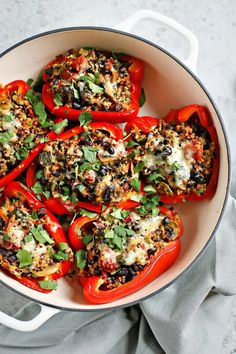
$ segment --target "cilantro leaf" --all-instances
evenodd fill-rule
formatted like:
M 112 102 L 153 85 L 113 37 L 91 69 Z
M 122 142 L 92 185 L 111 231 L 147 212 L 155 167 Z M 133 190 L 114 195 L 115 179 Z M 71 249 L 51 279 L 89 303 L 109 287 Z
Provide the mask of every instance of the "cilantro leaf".
M 97 215 L 97 213 L 89 211 L 84 209 L 80 209 L 79 213 L 80 213 L 81 216 L 88 216 L 90 218 L 95 218 Z
M 58 123 L 53 123 L 52 126 L 53 129 L 56 134 L 60 134 L 63 128 L 67 126 L 68 125 L 68 121 L 69 120 L 65 119 L 64 120 Z
M 138 146 L 139 144 L 133 140 L 132 139 L 128 141 L 126 145 L 128 149 L 129 148 L 130 148 L 134 146 Z
M 26 250 L 21 250 L 16 253 L 16 257 L 17 257 L 20 263 L 19 266 L 19 268 L 25 268 L 23 267 L 28 266 L 32 264 L 32 258 L 30 253 Z
M 57 281 L 53 280 L 43 280 L 39 281 L 39 284 L 42 289 L 51 290 L 56 290 L 58 288 L 58 284 Z
M 97 162 L 96 161 L 96 157 L 98 149 L 93 147 L 82 147 L 83 153 L 84 151 L 84 156 L 85 160 L 91 163 Z
M 86 245 L 90 243 L 93 239 L 93 235 L 89 234 L 86 234 L 82 239 L 83 243 Z
M 134 168 L 134 171 L 137 173 L 141 172 L 143 170 L 144 166 L 144 162 L 142 162 L 138 163 Z
M 67 249 L 68 248 L 68 244 L 65 242 L 59 242 L 58 247 L 60 251 L 63 251 Z
M 93 93 L 97 94 L 102 93 L 104 92 L 104 88 L 101 87 L 97 85 L 91 81 L 87 81 L 89 87 Z
M 144 187 L 144 191 L 149 194 L 153 194 L 157 192 L 156 191 L 151 185 L 147 185 Z
M 76 262 L 77 268 L 82 269 L 86 266 L 86 255 L 85 250 L 81 249 L 75 253 Z
M 59 92 L 56 92 L 55 96 L 54 94 L 54 100 L 53 98 L 54 103 L 58 106 L 63 106 L 62 98 Z
M 38 180 L 33 186 L 31 189 L 38 195 L 43 194 L 44 190 L 43 192 L 43 188 L 40 182 Z
M 27 157 L 29 152 L 28 151 L 25 147 L 23 147 L 19 148 L 16 152 L 16 156 L 18 160 L 22 160 L 26 158 Z
M 9 132 L 2 132 L 4 133 L 0 133 L 0 143 L 4 144 L 9 142 L 13 136 L 13 133 Z
M 92 114 L 88 112 L 83 112 L 79 115 L 79 119 L 78 117 L 80 124 L 80 126 L 86 126 L 90 123 L 92 122 Z
M 121 213 L 122 209 L 118 208 L 113 208 L 113 212 L 111 214 L 114 218 L 122 220 L 123 218 L 122 214 Z
M 140 192 L 140 186 L 141 186 L 140 182 L 138 178 L 134 178 L 131 182 L 131 185 L 136 192 Z

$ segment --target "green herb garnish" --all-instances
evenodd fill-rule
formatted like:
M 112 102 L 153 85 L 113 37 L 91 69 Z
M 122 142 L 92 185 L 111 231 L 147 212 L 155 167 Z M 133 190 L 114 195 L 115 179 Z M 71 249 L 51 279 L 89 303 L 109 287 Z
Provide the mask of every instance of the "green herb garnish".
M 60 134 L 63 128 L 64 128 L 68 125 L 68 121 L 69 120 L 65 119 L 64 120 L 58 123 L 54 123 L 52 124 L 52 128 L 56 134 Z
M 79 213 L 80 213 L 81 216 L 86 216 L 90 218 L 95 218 L 97 215 L 97 213 L 89 211 L 84 209 L 80 209 Z
M 92 122 L 92 114 L 88 112 L 82 112 L 79 116 L 78 118 L 80 123 L 80 126 L 86 126 L 90 123 Z
M 56 290 L 58 288 L 58 284 L 57 281 L 53 280 L 46 280 L 42 281 L 39 281 L 39 284 L 42 289 L 51 290 Z
M 63 106 L 62 98 L 59 92 L 57 92 L 56 94 L 55 92 L 54 99 L 53 100 L 56 105 L 59 106 Z
M 140 192 L 140 186 L 141 186 L 140 182 L 138 178 L 134 178 L 133 180 L 132 178 L 131 185 L 136 192 Z
M 86 234 L 82 239 L 83 243 L 86 245 L 90 243 L 93 239 L 93 235 L 89 234 Z
M 82 269 L 85 267 L 86 263 L 86 254 L 84 250 L 82 249 L 81 249 L 75 253 L 75 257 L 77 266 L 77 268 Z
M 85 160 L 91 163 L 95 163 L 96 161 L 96 157 L 98 150 L 97 148 L 91 147 L 82 147 L 83 153 L 84 151 L 84 156 Z
M 21 250 L 16 253 L 16 257 L 17 257 L 20 263 L 19 266 L 19 268 L 25 268 L 23 267 L 28 266 L 32 264 L 32 258 L 30 253 L 26 250 Z
M 63 251 L 67 249 L 68 248 L 68 244 L 65 242 L 59 242 L 58 247 L 60 251 Z

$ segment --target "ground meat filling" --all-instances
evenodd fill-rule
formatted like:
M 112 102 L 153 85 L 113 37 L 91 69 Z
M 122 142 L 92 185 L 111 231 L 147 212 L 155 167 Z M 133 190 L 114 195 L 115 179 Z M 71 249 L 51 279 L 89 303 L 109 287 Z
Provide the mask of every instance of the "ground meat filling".
M 16 277 L 23 276 L 43 277 L 55 273 L 58 269 L 58 256 L 54 241 L 43 227 L 43 225 L 49 222 L 49 221 L 45 215 L 45 209 L 41 208 L 37 212 L 30 210 L 21 200 L 7 199 L 0 209 L 0 266 L 8 271 Z M 71 259 L 73 258 L 71 249 L 69 247 L 63 251 L 64 259 Z
M 86 261 L 83 268 L 79 270 L 79 276 L 88 276 L 97 275 L 101 277 L 105 283 L 100 287 L 104 290 L 115 288 L 132 280 L 144 267 L 150 263 L 151 258 L 171 241 L 175 239 L 179 232 L 179 228 L 177 220 L 171 220 L 166 216 L 161 214 L 154 216 L 149 214 L 144 217 L 135 212 L 131 212 L 125 219 L 121 221 L 119 209 L 112 212 L 104 212 L 97 220 L 93 221 L 90 229 L 83 230 L 81 235 L 87 244 L 85 250 L 79 250 Z
M 121 111 L 126 110 L 130 107 L 131 85 L 130 76 L 128 72 L 129 63 L 113 57 L 111 53 L 106 52 L 95 49 L 86 49 L 82 48 L 78 50 L 71 50 L 63 56 L 59 62 L 54 64 L 45 71 L 49 78 L 50 86 L 53 93 L 60 99 L 63 104 L 69 107 L 80 110 L 97 111 Z
M 133 142 L 137 145 L 131 154 L 134 170 L 139 172 L 141 176 L 146 178 L 149 184 L 153 184 L 159 193 L 170 195 L 174 193 L 180 194 L 184 193 L 189 194 L 195 193 L 201 195 L 205 193 L 212 174 L 214 158 L 214 151 L 215 147 L 207 130 L 200 125 L 197 117 L 193 116 L 188 122 L 174 125 L 167 124 L 163 121 L 148 134 L 141 134 L 134 131 L 131 133 Z
M 38 171 L 36 175 L 38 179 L 36 186 L 41 186 L 44 193 L 47 197 L 61 198 L 66 203 L 67 202 L 76 204 L 79 201 L 85 201 L 97 203 L 118 203 L 126 193 L 131 189 L 128 176 L 129 166 L 127 160 L 127 154 L 123 142 L 112 139 L 106 131 L 98 130 L 94 131 L 87 127 L 86 136 L 75 136 L 66 140 L 56 140 L 47 144 L 39 156 L 39 162 Z
M 45 130 L 44 130 L 38 126 L 38 119 L 35 119 L 35 115 L 31 104 L 27 98 L 16 92 L 12 92 L 6 97 L 0 99 L 0 178 L 4 177 L 7 174 L 23 160 L 28 156 L 29 151 L 33 149 L 37 143 L 45 142 Z

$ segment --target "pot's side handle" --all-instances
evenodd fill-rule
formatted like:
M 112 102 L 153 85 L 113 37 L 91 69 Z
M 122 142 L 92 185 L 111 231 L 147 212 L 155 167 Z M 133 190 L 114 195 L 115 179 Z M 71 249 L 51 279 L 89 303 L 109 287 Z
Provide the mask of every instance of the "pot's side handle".
M 152 19 L 164 24 L 179 33 L 184 37 L 185 37 L 189 44 L 189 52 L 187 58 L 183 61 L 187 67 L 189 67 L 192 71 L 196 73 L 196 69 L 199 49 L 199 44 L 197 39 L 195 35 L 185 27 L 179 23 L 172 19 L 159 13 L 149 10 L 145 9 L 141 9 L 136 12 L 129 17 L 124 20 L 113 28 L 124 31 L 129 32 L 131 28 L 137 24 L 140 21 L 144 19 Z
M 12 317 L 0 311 L 0 324 L 2 324 L 12 329 L 14 329 L 23 332 L 28 332 L 36 330 L 50 318 L 60 311 L 61 310 L 41 305 L 40 304 L 41 309 L 40 313 L 34 318 L 32 320 L 26 321 L 19 320 Z

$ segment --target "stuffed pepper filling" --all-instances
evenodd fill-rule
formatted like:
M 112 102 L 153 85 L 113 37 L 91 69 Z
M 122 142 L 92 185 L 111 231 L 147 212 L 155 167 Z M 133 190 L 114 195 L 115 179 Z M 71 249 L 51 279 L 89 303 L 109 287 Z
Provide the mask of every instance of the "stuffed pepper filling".
M 130 105 L 131 90 L 132 86 L 128 69 L 131 64 L 127 61 L 120 59 L 108 52 L 101 51 L 97 49 L 88 49 L 82 48 L 78 50 L 71 50 L 63 56 L 52 62 L 45 70 L 45 75 L 50 84 L 50 88 L 54 95 L 54 101 L 56 105 L 69 107 L 77 110 L 100 111 L 120 111 L 127 110 Z
M 135 212 L 121 211 L 121 209 L 112 210 L 114 212 L 109 211 L 105 212 L 98 218 L 90 223 L 91 226 L 82 228 L 80 236 L 86 245 L 86 249 L 80 249 L 76 254 L 78 271 L 80 276 L 89 276 L 98 275 L 103 279 L 102 290 L 109 290 L 117 287 L 130 281 L 142 270 L 149 264 L 151 259 L 171 241 L 175 240 L 180 233 L 179 219 L 175 212 L 173 220 L 161 212 L 157 215 L 148 214 L 144 217 Z M 123 212 L 126 217 L 122 219 Z
M 133 163 L 134 173 L 138 173 L 147 180 L 148 183 L 152 184 L 159 193 L 167 195 L 178 194 L 192 194 L 201 195 L 205 193 L 213 171 L 214 153 L 215 147 L 207 130 L 200 125 L 198 117 L 193 116 L 187 122 L 174 124 L 175 123 L 168 124 L 162 121 L 147 134 L 132 129 L 131 140 L 126 144 L 129 146 L 134 146 L 133 150 L 130 154 Z
M 80 201 L 86 201 L 98 204 L 119 202 L 126 193 L 132 188 L 129 183 L 129 178 L 128 174 L 129 168 L 126 151 L 122 140 L 118 141 L 110 137 L 108 132 L 104 130 L 96 130 L 86 127 L 85 132 L 86 136 L 77 135 L 65 140 L 56 140 L 47 144 L 39 155 L 38 162 L 39 162 L 36 177 L 36 182 L 33 187 L 33 191 L 42 193 L 48 198 L 52 197 L 61 199 L 65 205 L 76 204 Z
M 45 134 L 45 129 L 42 129 L 39 125 L 38 117 L 36 119 L 32 105 L 27 97 L 24 96 L 16 91 L 8 92 L 0 97 L 0 178 L 2 178 L 18 165 L 23 160 L 28 157 L 29 152 L 39 143 L 44 142 L 48 139 Z
M 46 214 L 46 210 L 42 207 L 36 211 L 29 208 L 23 200 L 11 198 L 11 199 L 6 198 L 5 202 L 1 205 L 0 212 L 0 266 L 10 272 L 13 276 L 18 277 L 25 276 L 23 277 L 44 278 L 53 274 L 59 270 L 60 263 L 65 260 L 73 260 L 73 253 L 66 243 L 63 243 L 63 251 L 58 250 L 53 239 L 43 226 L 50 222 Z

